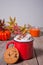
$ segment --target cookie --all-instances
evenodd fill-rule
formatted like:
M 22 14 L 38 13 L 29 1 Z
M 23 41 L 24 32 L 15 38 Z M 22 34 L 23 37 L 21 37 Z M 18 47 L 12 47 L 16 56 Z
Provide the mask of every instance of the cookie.
M 13 47 L 9 48 L 5 51 L 4 55 L 4 59 L 6 63 L 10 64 L 15 63 L 17 62 L 19 58 L 19 52 L 18 51 L 15 47 L 11 48 Z

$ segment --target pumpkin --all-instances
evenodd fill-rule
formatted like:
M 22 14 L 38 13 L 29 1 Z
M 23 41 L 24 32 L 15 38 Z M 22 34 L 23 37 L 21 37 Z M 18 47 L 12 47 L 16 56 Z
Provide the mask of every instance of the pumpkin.
M 9 64 L 16 63 L 17 62 L 19 58 L 19 54 L 18 50 L 14 47 L 11 47 L 7 49 L 6 50 L 4 54 L 4 58 L 5 62 Z
M 0 31 L 0 41 L 2 36 L 2 31 Z
M 8 40 L 10 38 L 11 34 L 9 30 L 5 30 L 5 33 L 7 34 Z
M 4 41 L 9 39 L 11 35 L 10 31 L 8 30 L 3 30 L 5 31 L 1 30 L 0 33 L 0 40 L 3 40 Z

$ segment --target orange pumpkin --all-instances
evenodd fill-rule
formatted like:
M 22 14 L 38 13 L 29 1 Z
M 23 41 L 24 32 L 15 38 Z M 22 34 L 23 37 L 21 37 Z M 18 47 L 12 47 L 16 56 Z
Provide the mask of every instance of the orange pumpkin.
M 3 30 L 5 31 L 1 30 L 0 33 L 0 40 L 4 40 L 4 41 L 9 39 L 11 35 L 10 31 L 8 30 Z
M 9 30 L 5 30 L 5 33 L 7 34 L 8 40 L 10 38 L 11 34 Z
M 0 41 L 2 36 L 2 34 L 1 36 L 2 32 L 1 30 L 0 33 Z

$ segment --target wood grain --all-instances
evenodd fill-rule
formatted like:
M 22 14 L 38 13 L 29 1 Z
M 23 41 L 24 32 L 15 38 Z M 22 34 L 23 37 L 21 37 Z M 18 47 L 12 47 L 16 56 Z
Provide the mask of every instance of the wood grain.
M 43 36 L 42 36 L 35 38 L 34 45 L 36 56 L 37 60 L 39 65 L 43 65 Z

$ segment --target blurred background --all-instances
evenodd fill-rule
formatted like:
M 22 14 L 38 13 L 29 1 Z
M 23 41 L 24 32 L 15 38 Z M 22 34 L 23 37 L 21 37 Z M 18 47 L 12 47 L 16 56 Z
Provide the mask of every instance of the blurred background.
M 5 19 L 6 23 L 9 19 L 9 15 L 10 16 L 14 17 L 12 18 L 16 17 L 17 21 L 17 22 L 19 25 L 30 24 L 33 26 L 36 26 L 43 27 L 43 0 L 0 0 L 0 19 L 6 18 Z

